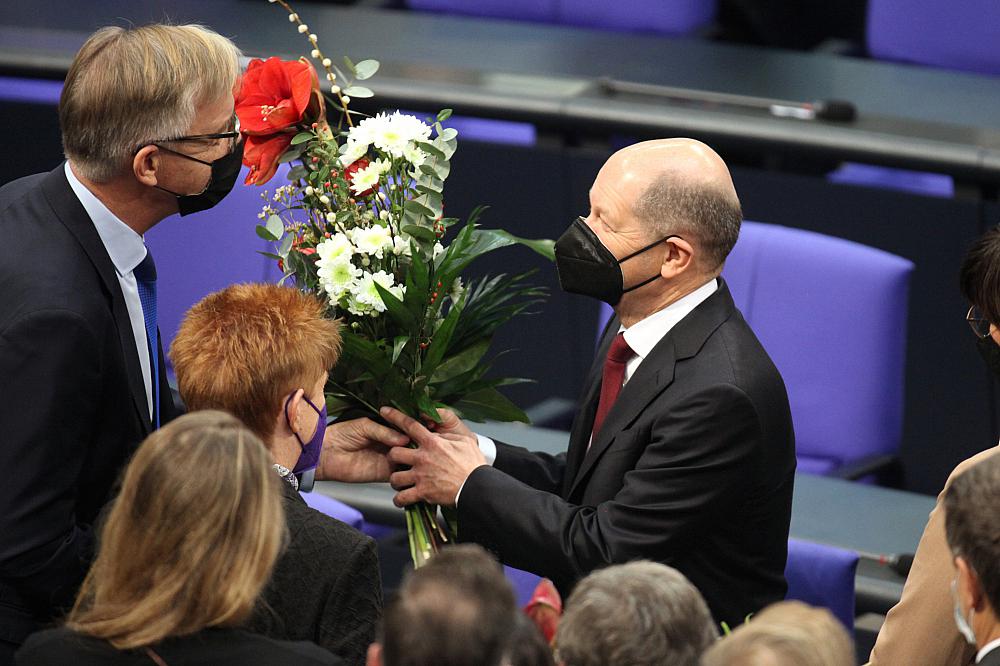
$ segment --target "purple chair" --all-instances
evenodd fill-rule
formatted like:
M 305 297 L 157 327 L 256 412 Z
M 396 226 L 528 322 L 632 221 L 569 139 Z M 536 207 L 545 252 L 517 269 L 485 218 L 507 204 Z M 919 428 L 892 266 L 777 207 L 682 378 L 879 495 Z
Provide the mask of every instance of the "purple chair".
M 541 580 L 541 577 L 535 574 L 508 566 L 504 565 L 504 573 L 514 589 L 518 607 L 523 608 L 530 600 L 538 584 Z
M 856 552 L 825 545 L 789 538 L 785 574 L 788 584 L 786 599 L 801 601 L 813 606 L 824 607 L 831 611 L 850 633 L 854 632 L 855 601 L 855 576 L 859 557 Z
M 158 321 L 165 352 L 175 335 L 185 312 L 204 296 L 234 283 L 269 281 L 279 277 L 273 261 L 261 255 L 258 251 L 273 251 L 272 244 L 260 239 L 254 231 L 262 203 L 261 194 L 265 189 L 271 190 L 287 182 L 284 168 L 263 188 L 243 185 L 246 172 L 245 168 L 232 192 L 215 207 L 206 211 L 181 218 L 173 217 L 163 221 L 146 234 L 146 241 L 155 258 L 158 274 Z
M 318 492 L 302 492 L 301 495 L 308 506 L 324 514 L 334 518 L 363 532 L 366 526 L 362 513 L 356 509 L 345 504 L 336 499 Z
M 997 38 L 997 29 L 1000 24 L 1000 4 L 994 0 L 963 0 L 959 2 L 949 2 L 945 0 L 868 0 L 867 43 L 869 54 L 875 58 L 994 75 L 1000 74 L 1000 42 Z
M 798 471 L 855 479 L 886 469 L 894 463 L 901 439 L 908 288 L 913 265 L 910 261 L 867 246 L 811 232 L 755 222 L 744 222 L 738 242 L 728 259 L 723 273 L 735 302 L 782 374 L 787 388 L 795 430 Z M 601 305 L 601 330 L 612 309 Z

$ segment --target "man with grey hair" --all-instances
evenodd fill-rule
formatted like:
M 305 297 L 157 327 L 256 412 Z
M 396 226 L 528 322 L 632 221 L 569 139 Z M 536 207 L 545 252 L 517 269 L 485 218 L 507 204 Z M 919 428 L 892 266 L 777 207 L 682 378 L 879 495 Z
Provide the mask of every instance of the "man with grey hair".
M 590 215 L 573 222 L 554 247 L 561 287 L 610 303 L 616 312 L 604 335 L 574 422 L 567 452 L 553 457 L 478 437 L 449 412 L 434 431 L 388 407 L 381 413 L 420 446 L 416 450 L 394 445 L 387 455 L 392 463 L 409 466 L 390 475 L 399 506 L 421 500 L 458 507 L 459 540 L 477 542 L 496 552 L 503 563 L 551 578 L 565 596 L 585 574 L 607 565 L 645 559 L 675 566 L 700 590 L 717 620 L 739 625 L 748 614 L 785 597 L 784 575 L 795 463 L 793 433 L 787 395 L 779 373 L 735 306 L 721 273 L 725 258 L 736 242 L 742 215 L 727 165 L 707 145 L 683 138 L 639 143 L 614 153 L 599 172 L 590 192 Z
M 11 662 L 14 650 L 30 632 L 49 622 L 71 604 L 91 560 L 94 543 L 92 527 L 127 459 L 148 433 L 175 416 L 156 323 L 156 270 L 142 236 L 165 217 L 208 209 L 229 193 L 241 169 L 242 146 L 234 112 L 234 95 L 240 74 L 240 52 L 231 41 L 199 25 L 153 25 L 132 28 L 106 27 L 93 34 L 78 52 L 67 73 L 58 109 L 66 161 L 49 173 L 24 177 L 0 188 L 0 429 L 0 465 L 8 472 L 0 488 L 0 666 Z M 354 420 L 328 429 L 328 436 L 348 445 L 373 433 L 389 437 L 391 431 L 368 420 Z
M 563 666 L 697 666 L 701 656 L 717 639 L 718 633 L 704 600 L 696 588 L 677 570 L 663 564 L 646 561 L 637 561 L 622 565 L 614 565 L 590 574 L 579 583 L 566 603 L 566 611 L 560 622 L 555 640 L 558 662 Z

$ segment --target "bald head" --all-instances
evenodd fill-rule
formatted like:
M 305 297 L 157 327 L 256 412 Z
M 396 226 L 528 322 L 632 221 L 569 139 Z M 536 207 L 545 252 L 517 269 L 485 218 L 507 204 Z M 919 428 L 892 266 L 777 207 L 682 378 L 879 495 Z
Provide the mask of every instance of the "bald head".
M 624 148 L 613 154 L 601 169 L 598 179 L 613 185 L 623 199 L 631 202 L 632 211 L 642 224 L 648 227 L 651 235 L 677 234 L 695 245 L 699 251 L 698 262 L 706 273 L 718 273 L 726 257 L 736 242 L 742 217 L 739 200 L 728 169 L 721 157 L 707 145 L 693 139 L 675 138 L 642 142 Z

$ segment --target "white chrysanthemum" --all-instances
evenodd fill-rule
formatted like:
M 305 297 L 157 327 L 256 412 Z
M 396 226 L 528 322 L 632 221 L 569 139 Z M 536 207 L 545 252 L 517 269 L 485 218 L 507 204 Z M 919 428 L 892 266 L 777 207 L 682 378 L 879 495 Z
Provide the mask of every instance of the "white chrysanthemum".
M 349 260 L 354 251 L 354 247 L 350 239 L 344 233 L 337 233 L 328 238 L 316 245 L 316 251 L 318 258 L 317 265 L 321 268 L 326 263 L 333 262 L 345 257 Z
M 366 167 L 355 172 L 352 177 L 351 186 L 352 191 L 355 195 L 359 195 L 370 190 L 378 184 L 381 173 L 380 168 L 374 163 Z
M 337 302 L 354 289 L 361 274 L 361 270 L 352 264 L 348 256 L 343 256 L 339 259 L 329 262 L 319 268 L 317 274 L 322 288 L 328 295 L 331 302 Z
M 351 238 L 358 252 L 365 254 L 372 255 L 380 259 L 383 257 L 383 250 L 393 248 L 392 237 L 389 228 L 379 225 L 374 225 L 370 227 L 351 229 Z
M 412 253 L 410 243 L 410 236 L 400 233 L 393 240 L 393 250 L 394 254 L 408 257 L 412 256 Z
M 427 154 L 413 143 L 409 143 L 403 151 L 403 158 L 414 167 L 420 167 L 426 160 Z
M 367 306 L 376 312 L 383 312 L 387 309 L 375 285 L 380 285 L 401 301 L 405 292 L 404 286 L 396 284 L 393 276 L 382 270 L 372 274 L 364 274 L 352 290 L 352 296 L 361 306 Z
M 390 155 L 394 158 L 402 157 L 407 146 L 414 141 L 425 141 L 429 139 L 431 132 L 431 128 L 420 120 L 412 116 L 401 114 L 397 111 L 390 115 L 382 113 L 362 121 L 356 128 L 358 136 L 367 139 L 379 150 Z
M 362 157 L 366 155 L 369 146 L 368 142 L 353 141 L 350 137 L 346 143 L 346 148 L 340 158 L 341 167 L 346 168 Z
M 386 159 L 376 159 L 370 163 L 369 168 L 375 169 L 381 174 L 388 172 L 391 168 L 392 162 Z

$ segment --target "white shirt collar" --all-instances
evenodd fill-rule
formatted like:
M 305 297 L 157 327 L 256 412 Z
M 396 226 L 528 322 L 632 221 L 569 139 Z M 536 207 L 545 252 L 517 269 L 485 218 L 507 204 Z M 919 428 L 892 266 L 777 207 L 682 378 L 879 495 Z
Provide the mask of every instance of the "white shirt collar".
M 1000 646 L 1000 638 L 999 638 L 989 642 L 985 645 L 978 651 L 976 656 L 975 663 L 978 663 L 989 653 Z
M 145 257 L 147 252 L 142 236 L 119 219 L 91 192 L 76 177 L 67 161 L 65 165 L 65 173 L 69 184 L 91 219 L 119 275 L 123 276 L 132 272 Z
M 624 338 L 639 359 L 645 358 L 667 333 L 677 324 L 718 289 L 718 280 L 714 278 L 709 282 L 653 314 L 641 320 L 627 329 L 623 326 L 618 330 L 624 333 Z

